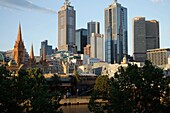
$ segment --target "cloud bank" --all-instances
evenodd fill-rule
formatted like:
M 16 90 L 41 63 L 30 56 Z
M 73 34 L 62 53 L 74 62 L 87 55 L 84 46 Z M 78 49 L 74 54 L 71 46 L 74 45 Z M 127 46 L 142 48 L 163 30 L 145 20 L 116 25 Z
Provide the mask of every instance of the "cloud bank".
M 46 8 L 42 7 L 39 6 L 34 4 L 27 0 L 0 0 L 0 6 L 3 7 L 10 9 L 20 10 L 23 11 L 23 10 L 26 11 L 34 11 L 44 13 L 49 13 L 56 14 L 57 12 L 51 9 Z

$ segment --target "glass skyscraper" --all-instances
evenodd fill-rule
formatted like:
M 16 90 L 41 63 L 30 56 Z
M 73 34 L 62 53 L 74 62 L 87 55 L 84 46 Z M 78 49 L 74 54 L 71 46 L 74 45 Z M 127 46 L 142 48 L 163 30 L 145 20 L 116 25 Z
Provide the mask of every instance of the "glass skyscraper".
M 76 34 L 75 41 L 77 48 L 77 53 L 82 54 L 84 53 L 84 47 L 86 47 L 87 43 L 87 29 L 82 29 L 84 28 L 76 30 Z
M 113 4 L 109 5 L 109 7 L 107 8 L 105 8 L 105 61 L 109 63 L 120 63 L 122 60 L 124 56 L 128 55 L 128 44 L 127 27 L 127 8 L 121 6 L 121 4 L 117 3 L 117 0 L 115 0 Z

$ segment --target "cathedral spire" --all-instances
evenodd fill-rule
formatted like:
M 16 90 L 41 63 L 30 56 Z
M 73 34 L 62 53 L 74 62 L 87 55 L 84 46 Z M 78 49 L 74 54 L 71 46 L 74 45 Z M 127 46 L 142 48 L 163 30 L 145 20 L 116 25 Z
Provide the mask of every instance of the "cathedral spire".
M 22 41 L 22 37 L 21 28 L 20 22 L 19 24 L 18 31 L 17 42 Z
M 32 44 L 30 52 L 30 59 L 34 59 L 34 55 L 33 44 Z
M 115 3 L 117 3 L 117 0 L 114 0 Z

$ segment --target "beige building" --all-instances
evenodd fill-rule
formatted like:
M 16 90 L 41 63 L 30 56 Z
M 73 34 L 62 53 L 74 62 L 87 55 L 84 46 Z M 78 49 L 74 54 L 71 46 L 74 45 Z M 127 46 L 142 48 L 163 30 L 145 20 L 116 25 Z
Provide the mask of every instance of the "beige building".
M 84 46 L 84 54 L 89 56 L 90 58 L 91 56 L 91 47 L 89 43 L 88 46 L 87 44 L 85 48 Z
M 71 6 L 69 0 L 65 0 L 64 6 L 61 7 L 58 13 L 58 50 L 64 50 L 74 52 L 76 52 L 75 39 L 75 35 L 76 19 L 76 11 L 75 11 L 73 6 Z
M 170 48 L 166 48 L 164 49 L 155 49 L 147 50 L 147 59 L 151 61 L 154 65 L 164 65 L 168 64 L 168 58 L 170 55 Z
M 135 61 L 145 62 L 143 61 L 145 61 L 147 57 L 146 55 L 146 51 L 149 49 L 155 49 L 160 47 L 159 36 L 159 22 L 155 20 L 147 20 L 146 22 L 145 17 L 136 17 L 134 18 L 133 19 L 133 56 Z

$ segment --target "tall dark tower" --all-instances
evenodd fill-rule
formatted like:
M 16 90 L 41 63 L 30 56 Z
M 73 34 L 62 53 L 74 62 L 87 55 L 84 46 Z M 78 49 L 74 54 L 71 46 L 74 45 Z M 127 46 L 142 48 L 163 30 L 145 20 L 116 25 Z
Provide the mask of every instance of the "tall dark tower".
M 76 21 L 76 11 L 75 11 L 73 6 L 71 6 L 69 0 L 65 0 L 64 6 L 62 6 L 58 12 L 58 50 L 72 51 L 73 53 L 75 50 L 75 37 Z
M 24 64 L 24 59 L 25 61 L 24 57 L 25 59 L 25 53 L 26 51 L 23 40 L 22 39 L 21 26 L 19 23 L 18 34 L 17 39 L 14 46 L 14 59 L 17 64 L 17 65 Z

